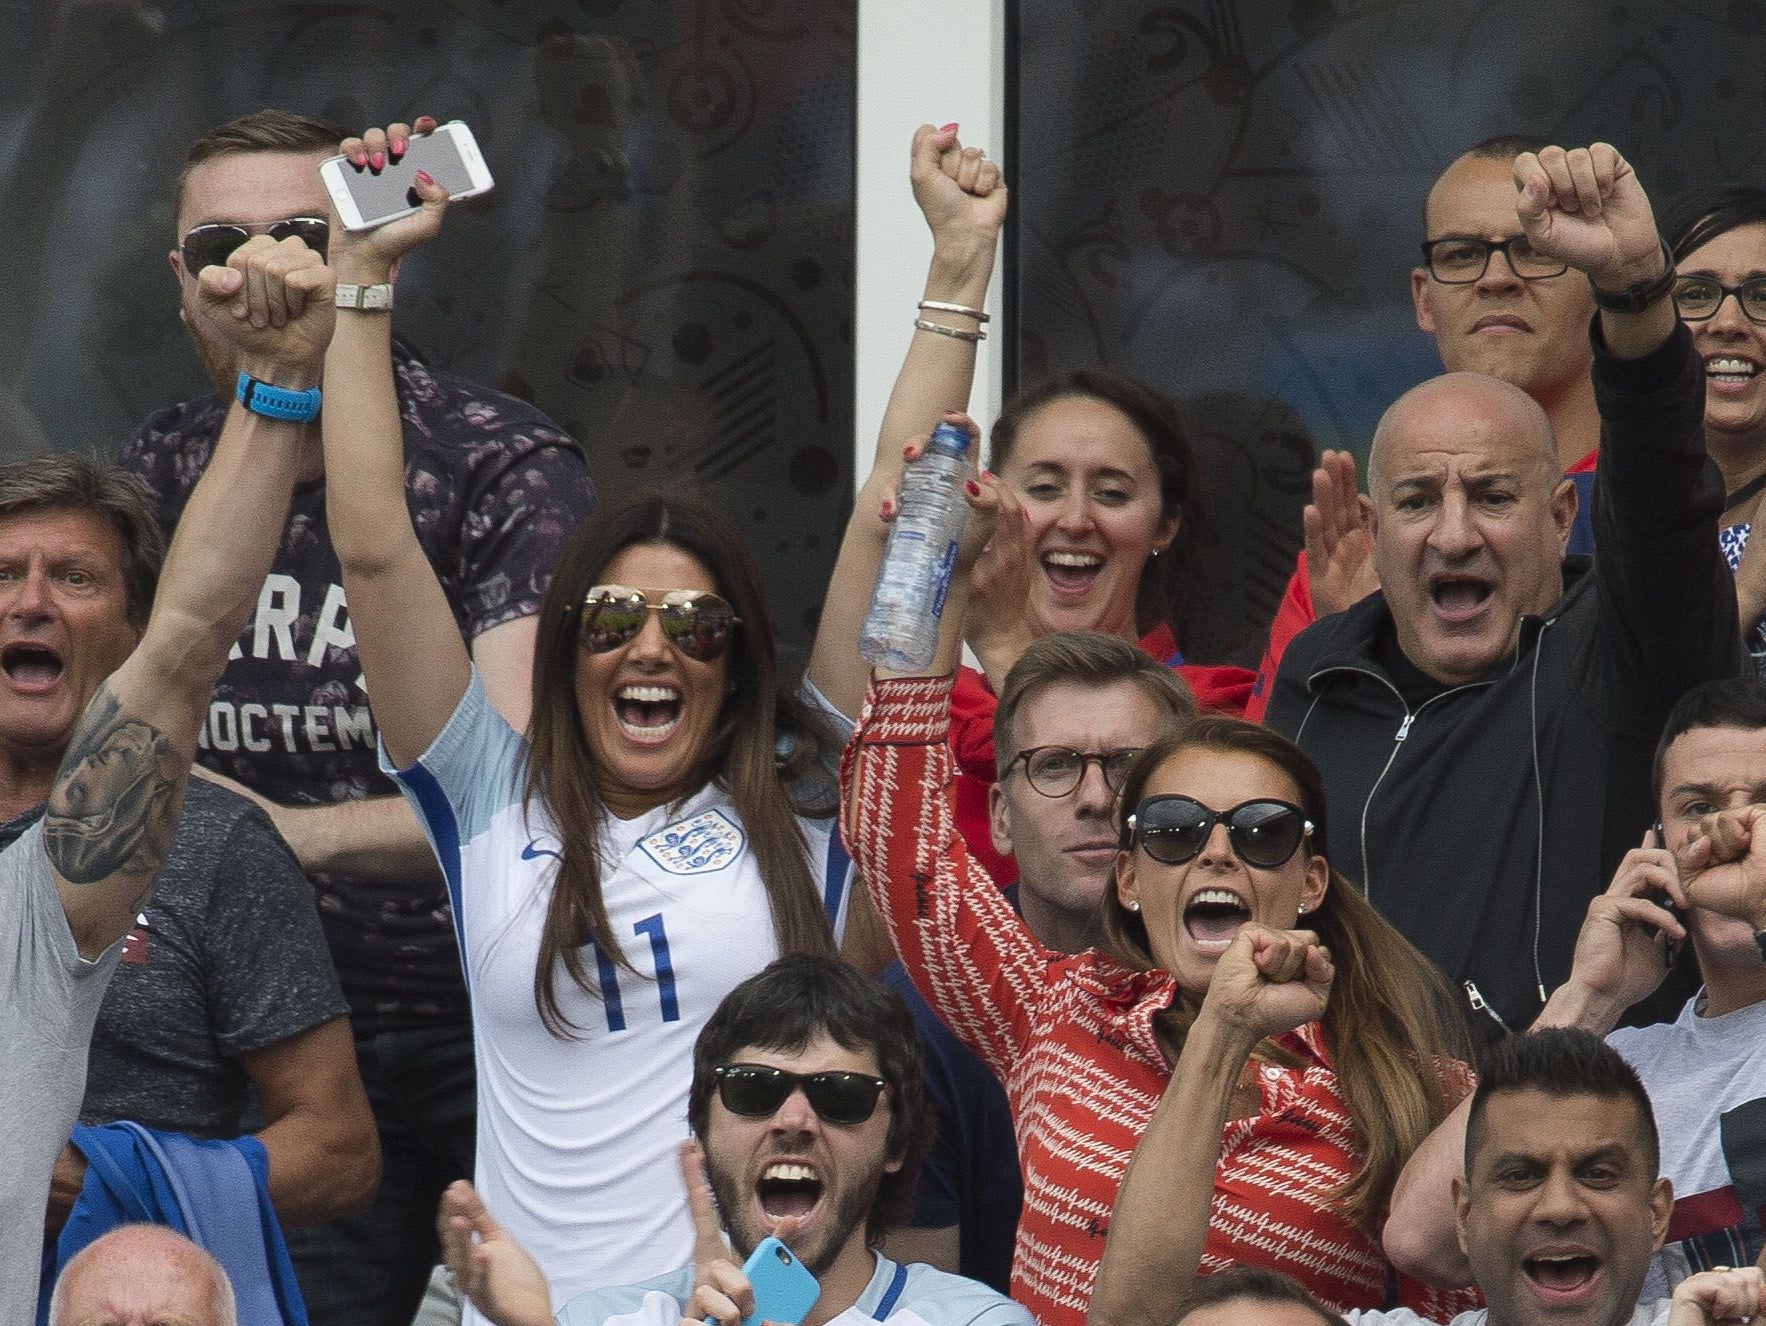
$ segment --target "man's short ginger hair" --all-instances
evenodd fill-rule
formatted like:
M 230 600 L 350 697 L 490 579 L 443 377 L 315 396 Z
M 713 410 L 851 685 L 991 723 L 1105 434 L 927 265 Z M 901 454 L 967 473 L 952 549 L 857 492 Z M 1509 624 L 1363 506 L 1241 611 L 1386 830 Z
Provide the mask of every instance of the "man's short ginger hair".
M 347 133 L 337 126 L 315 118 L 277 109 L 264 109 L 236 117 L 214 128 L 195 141 L 189 150 L 177 183 L 173 216 L 181 215 L 186 182 L 192 170 L 207 161 L 230 155 L 257 153 L 307 153 L 332 152 Z
M 1135 684 L 1165 712 L 1169 720 L 1163 729 L 1148 734 L 1149 743 L 1155 738 L 1176 733 L 1198 715 L 1197 705 L 1190 687 L 1171 669 L 1126 640 L 1096 632 L 1057 632 L 1037 638 L 1008 672 L 1000 693 L 993 724 L 997 776 L 1003 779 L 1020 753 L 1016 728 L 1023 706 L 1046 686 L 1062 683 L 1082 683 L 1092 688 L 1126 681 Z

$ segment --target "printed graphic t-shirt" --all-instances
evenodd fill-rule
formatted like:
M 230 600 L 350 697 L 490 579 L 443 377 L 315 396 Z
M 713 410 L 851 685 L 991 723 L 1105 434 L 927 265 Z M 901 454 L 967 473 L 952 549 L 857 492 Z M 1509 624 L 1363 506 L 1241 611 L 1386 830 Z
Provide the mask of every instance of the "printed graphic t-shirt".
M 395 379 L 404 435 L 407 508 L 425 552 L 443 586 L 463 637 L 469 641 L 494 627 L 535 613 L 562 547 L 592 507 L 593 493 L 580 450 L 568 434 L 525 403 L 426 367 L 404 346 L 394 344 Z M 253 617 L 230 656 L 199 737 L 198 761 L 279 803 L 328 804 L 397 791 L 376 767 L 377 744 L 336 556 L 328 536 L 324 480 L 297 486 L 282 540 Z M 466 1002 L 443 888 L 439 882 L 385 882 L 321 875 L 312 877 L 321 918 L 358 1034 L 465 1020 Z M 159 411 L 124 446 L 118 460 L 146 482 L 157 500 L 161 523 L 169 537 L 215 447 L 230 401 L 214 395 Z

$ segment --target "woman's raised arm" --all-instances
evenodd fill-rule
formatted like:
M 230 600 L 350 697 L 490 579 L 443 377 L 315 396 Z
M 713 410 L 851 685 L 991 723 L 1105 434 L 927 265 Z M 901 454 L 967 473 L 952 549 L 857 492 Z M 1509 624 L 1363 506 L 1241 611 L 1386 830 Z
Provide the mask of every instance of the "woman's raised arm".
M 388 753 L 398 765 L 408 765 L 429 748 L 469 687 L 471 663 L 445 594 L 418 540 L 406 504 L 403 437 L 393 375 L 390 308 L 341 308 L 325 364 L 322 424 L 329 531 L 340 561 L 346 598 L 375 718 Z M 329 261 L 340 285 L 390 285 L 402 257 L 440 231 L 447 192 L 420 173 L 415 189 L 422 205 L 417 213 L 369 231 L 350 233 L 332 216 Z M 401 155 L 411 131 L 397 124 L 345 141 L 340 149 L 360 170 L 379 154 Z M 435 127 L 425 116 L 414 126 L 419 133 Z
M 811 682 L 842 713 L 855 718 L 863 702 L 869 669 L 857 650 L 860 629 L 878 572 L 888 528 L 878 511 L 900 476 L 904 443 L 928 435 L 946 411 L 966 411 L 974 371 L 980 320 L 964 310 L 981 311 L 994 264 L 999 231 L 1005 215 L 1008 193 L 998 168 L 974 148 L 963 148 L 953 124 L 940 129 L 924 124 L 913 138 L 910 174 L 915 199 L 932 232 L 935 246 L 917 319 L 944 331 L 916 327 L 881 424 L 873 470 L 856 496 L 821 615 L 808 673 Z

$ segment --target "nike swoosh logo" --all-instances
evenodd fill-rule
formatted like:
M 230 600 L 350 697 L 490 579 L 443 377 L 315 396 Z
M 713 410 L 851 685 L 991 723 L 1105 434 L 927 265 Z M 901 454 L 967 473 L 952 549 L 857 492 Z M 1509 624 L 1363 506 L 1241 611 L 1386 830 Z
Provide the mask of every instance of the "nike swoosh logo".
M 520 857 L 524 862 L 544 857 L 550 857 L 561 860 L 561 853 L 538 847 L 538 840 L 532 840 L 521 850 Z

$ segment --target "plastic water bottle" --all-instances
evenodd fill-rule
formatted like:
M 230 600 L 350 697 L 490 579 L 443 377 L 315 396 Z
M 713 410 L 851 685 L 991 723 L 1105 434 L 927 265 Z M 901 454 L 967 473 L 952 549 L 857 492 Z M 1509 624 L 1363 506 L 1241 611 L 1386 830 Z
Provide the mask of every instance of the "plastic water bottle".
M 973 473 L 967 459 L 969 436 L 963 428 L 943 421 L 937 425 L 921 458 L 905 465 L 899 486 L 899 511 L 887 542 L 874 593 L 860 636 L 860 654 L 873 665 L 910 673 L 927 667 L 936 650 L 940 621 L 956 559 L 958 540 L 970 513 L 962 489 Z

